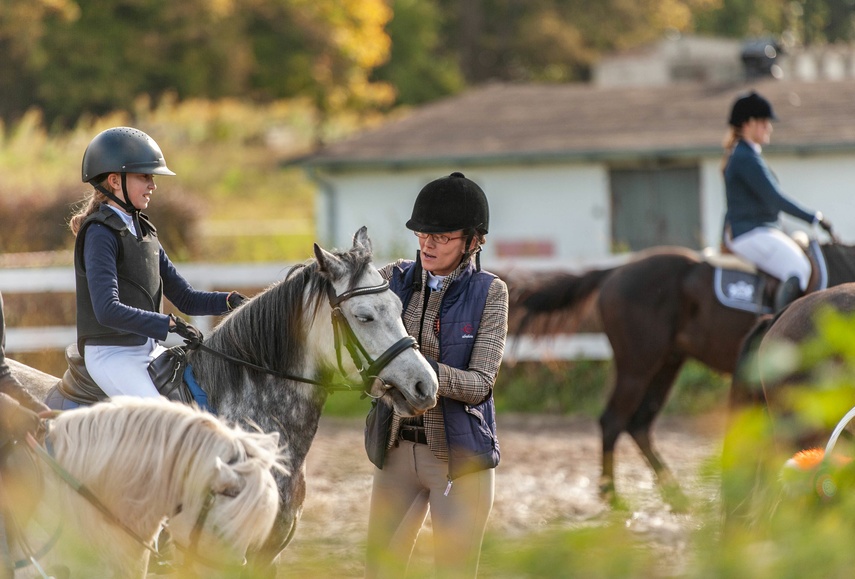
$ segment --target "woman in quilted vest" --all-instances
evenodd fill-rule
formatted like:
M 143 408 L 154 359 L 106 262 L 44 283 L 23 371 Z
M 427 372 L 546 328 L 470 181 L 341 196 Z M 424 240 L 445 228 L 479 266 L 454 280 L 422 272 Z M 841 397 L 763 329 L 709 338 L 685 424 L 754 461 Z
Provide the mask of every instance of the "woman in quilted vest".
M 496 431 L 493 389 L 503 354 L 507 331 L 508 295 L 506 284 L 496 276 L 481 269 L 478 255 L 489 228 L 489 205 L 481 187 L 457 172 L 429 183 L 419 193 L 406 227 L 414 232 L 420 246 L 415 260 L 400 260 L 379 270 L 403 303 L 403 323 L 435 371 L 439 382 L 438 405 L 417 418 L 400 417 L 382 400 L 374 402 L 366 423 L 365 445 L 375 469 L 370 507 L 366 569 L 367 577 L 403 577 L 419 533 L 429 512 L 431 517 L 436 575 L 440 577 L 474 577 L 477 573 L 482 539 L 494 499 L 495 471 L 500 455 Z

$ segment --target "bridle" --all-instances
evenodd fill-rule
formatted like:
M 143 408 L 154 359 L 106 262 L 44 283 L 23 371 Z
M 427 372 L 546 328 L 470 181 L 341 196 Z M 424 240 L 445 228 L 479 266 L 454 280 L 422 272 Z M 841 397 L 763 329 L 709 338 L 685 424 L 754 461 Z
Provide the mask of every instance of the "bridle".
M 97 497 L 92 491 L 59 464 L 47 449 L 39 444 L 32 436 L 27 434 L 27 443 L 31 450 L 58 476 L 73 490 L 104 515 L 108 522 L 118 527 L 137 543 L 154 556 L 156 565 L 170 565 L 171 563 L 167 558 L 109 510 Z M 247 563 L 245 558 L 239 563 L 222 562 L 198 553 L 198 542 L 208 515 L 218 494 L 213 489 L 209 489 L 204 500 L 203 505 L 190 532 L 190 544 L 186 547 L 174 542 L 175 547 L 183 553 L 185 557 L 182 567 L 192 572 L 191 568 L 193 562 L 197 562 L 207 567 L 237 574 Z M 180 504 L 175 514 L 182 512 Z
M 340 373 L 339 380 L 333 383 L 326 382 L 280 372 L 251 363 L 211 348 L 202 343 L 197 348 L 236 364 L 278 377 L 294 381 L 320 386 L 329 391 L 354 391 L 361 389 L 363 396 L 380 399 L 390 387 L 379 375 L 383 369 L 402 353 L 412 348 L 418 350 L 418 344 L 415 338 L 408 335 L 398 340 L 383 352 L 376 360 L 371 357 L 356 335 L 340 307 L 342 303 L 354 297 L 390 291 L 389 283 L 385 281 L 377 285 L 351 289 L 338 296 L 331 283 L 327 290 L 327 297 L 330 305 L 337 365 Z M 342 346 L 347 350 L 361 377 L 361 384 L 355 384 L 346 378 L 347 374 L 343 366 L 342 355 Z M 376 379 L 383 384 L 384 394 L 376 395 L 371 393 L 371 386 Z

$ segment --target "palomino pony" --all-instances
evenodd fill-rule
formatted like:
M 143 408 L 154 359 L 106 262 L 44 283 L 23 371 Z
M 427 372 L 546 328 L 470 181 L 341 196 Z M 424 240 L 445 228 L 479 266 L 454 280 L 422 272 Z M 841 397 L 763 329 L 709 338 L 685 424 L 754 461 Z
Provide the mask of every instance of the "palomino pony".
M 777 478 L 780 467 L 793 453 L 825 446 L 835 422 L 855 406 L 855 394 L 849 385 L 833 387 L 833 369 L 844 355 L 837 348 L 818 339 L 817 325 L 819 313 L 827 310 L 851 317 L 855 312 L 855 283 L 845 283 L 801 298 L 774 317 L 763 318 L 751 331 L 744 341 L 732 382 L 731 395 L 731 425 L 723 446 L 722 505 L 726 523 L 756 523 L 768 516 L 777 498 Z M 806 416 L 801 410 L 809 398 L 814 411 Z M 822 399 L 831 402 L 831 408 L 822 408 Z M 816 418 L 830 411 L 827 421 Z M 819 384 L 830 380 L 832 385 L 820 388 Z
M 526 311 L 519 333 L 523 333 L 530 319 L 540 314 L 582 308 L 595 299 L 604 332 L 611 343 L 616 374 L 614 388 L 599 422 L 602 430 L 602 474 L 599 491 L 604 498 L 617 502 L 614 480 L 614 450 L 620 433 L 628 432 L 655 473 L 664 497 L 675 508 L 685 507 L 686 499 L 672 474 L 655 449 L 651 436 L 652 424 L 664 405 L 679 371 L 687 359 L 693 358 L 719 372 L 732 373 L 735 367 L 741 341 L 757 320 L 755 314 L 723 306 L 717 299 L 714 290 L 714 267 L 697 252 L 681 247 L 660 247 L 640 252 L 628 263 L 613 268 L 589 271 L 580 275 L 559 274 L 524 292 L 519 304 Z M 828 286 L 855 280 L 855 249 L 834 243 L 821 245 L 828 271 Z
M 398 413 L 408 416 L 421 414 L 436 404 L 438 383 L 432 368 L 418 351 L 415 340 L 408 335 L 401 320 L 401 304 L 372 263 L 371 245 L 365 226 L 356 232 L 352 249 L 334 254 L 314 245 L 315 260 L 294 268 L 285 278 L 241 305 L 209 333 L 202 348 L 187 353 L 197 382 L 205 389 L 212 409 L 229 422 L 255 424 L 265 432 L 278 432 L 284 449 L 284 471 L 275 473 L 280 497 L 279 508 L 272 532 L 262 548 L 248 552 L 250 577 L 274 577 L 276 558 L 293 536 L 305 496 L 305 459 L 317 430 L 322 409 L 330 390 L 323 383 L 337 367 L 347 366 L 346 370 L 360 366 L 367 394 L 394 406 Z M 343 356 L 340 348 L 346 347 L 351 355 Z M 14 365 L 13 372 L 25 381 Z
M 145 577 L 153 544 L 165 520 L 176 549 L 183 555 L 185 575 L 234 577 L 241 569 L 247 549 L 263 543 L 274 524 L 278 495 L 272 470 L 279 470 L 278 435 L 246 432 L 197 409 L 163 400 L 122 397 L 90 407 L 67 411 L 48 423 L 44 449 L 34 444 L 38 457 L 15 452 L 19 468 L 8 464 L 4 471 L 3 490 L 7 528 L 17 531 L 10 534 L 11 553 L 23 577 L 45 576 L 38 568 L 53 575 L 71 577 Z M 28 514 L 24 506 L 39 501 Z M 40 498 L 32 492 L 43 485 Z M 42 476 L 33 476 L 35 463 Z

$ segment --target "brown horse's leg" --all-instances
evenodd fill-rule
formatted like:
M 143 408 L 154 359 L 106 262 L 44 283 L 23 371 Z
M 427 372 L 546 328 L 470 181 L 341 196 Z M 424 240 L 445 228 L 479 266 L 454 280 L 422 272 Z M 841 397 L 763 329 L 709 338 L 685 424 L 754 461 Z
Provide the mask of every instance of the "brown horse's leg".
M 656 374 L 631 420 L 627 430 L 636 443 L 654 472 L 663 497 L 675 511 L 684 510 L 688 505 L 688 501 L 672 473 L 656 451 L 652 441 L 651 430 L 653 422 L 663 407 L 675 380 L 684 362 L 684 357 L 673 356 Z
M 642 400 L 648 381 L 647 377 L 630 375 L 621 371 L 617 363 L 617 368 L 615 386 L 607 405 L 599 420 L 602 436 L 602 472 L 599 487 L 601 497 L 617 508 L 621 505 L 616 493 L 614 478 L 614 452 L 619 435 L 626 431 L 631 419 Z

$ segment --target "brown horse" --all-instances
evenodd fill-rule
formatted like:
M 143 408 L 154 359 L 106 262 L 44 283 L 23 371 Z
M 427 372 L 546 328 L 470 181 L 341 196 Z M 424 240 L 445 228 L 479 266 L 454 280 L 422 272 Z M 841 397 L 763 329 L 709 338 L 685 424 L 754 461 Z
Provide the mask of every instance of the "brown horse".
M 617 499 L 614 484 L 614 448 L 621 433 L 628 432 L 641 450 L 656 476 L 664 497 L 676 509 L 685 507 L 686 500 L 673 476 L 655 449 L 651 436 L 651 426 L 664 405 L 679 371 L 687 359 L 693 358 L 719 372 L 732 373 L 735 367 L 741 342 L 758 319 L 755 314 L 721 305 L 715 295 L 713 285 L 715 268 L 697 252 L 681 247 L 661 247 L 639 252 L 627 263 L 610 269 L 594 270 L 578 275 L 560 274 L 523 291 L 520 304 L 526 312 L 517 333 L 525 333 L 530 321 L 539 314 L 578 309 L 595 298 L 604 332 L 611 344 L 616 375 L 614 389 L 600 418 L 602 433 L 602 476 L 600 482 L 601 495 L 615 503 Z M 829 243 L 822 246 L 828 270 L 828 285 L 834 285 L 855 280 L 855 248 Z
M 850 317 L 855 313 L 855 283 L 845 283 L 803 297 L 775 316 L 760 321 L 745 338 L 733 378 L 731 392 L 731 424 L 723 445 L 722 498 L 723 512 L 727 523 L 754 524 L 769 515 L 780 495 L 778 481 L 781 464 L 795 452 L 824 447 L 836 422 L 855 405 L 855 395 L 849 385 L 834 387 L 832 370 L 842 358 L 835 344 L 817 338 L 818 313 L 828 310 Z M 811 400 L 813 409 L 809 416 L 799 410 L 808 396 Z M 823 406 L 817 386 L 820 382 L 825 383 L 825 399 L 831 402 Z

